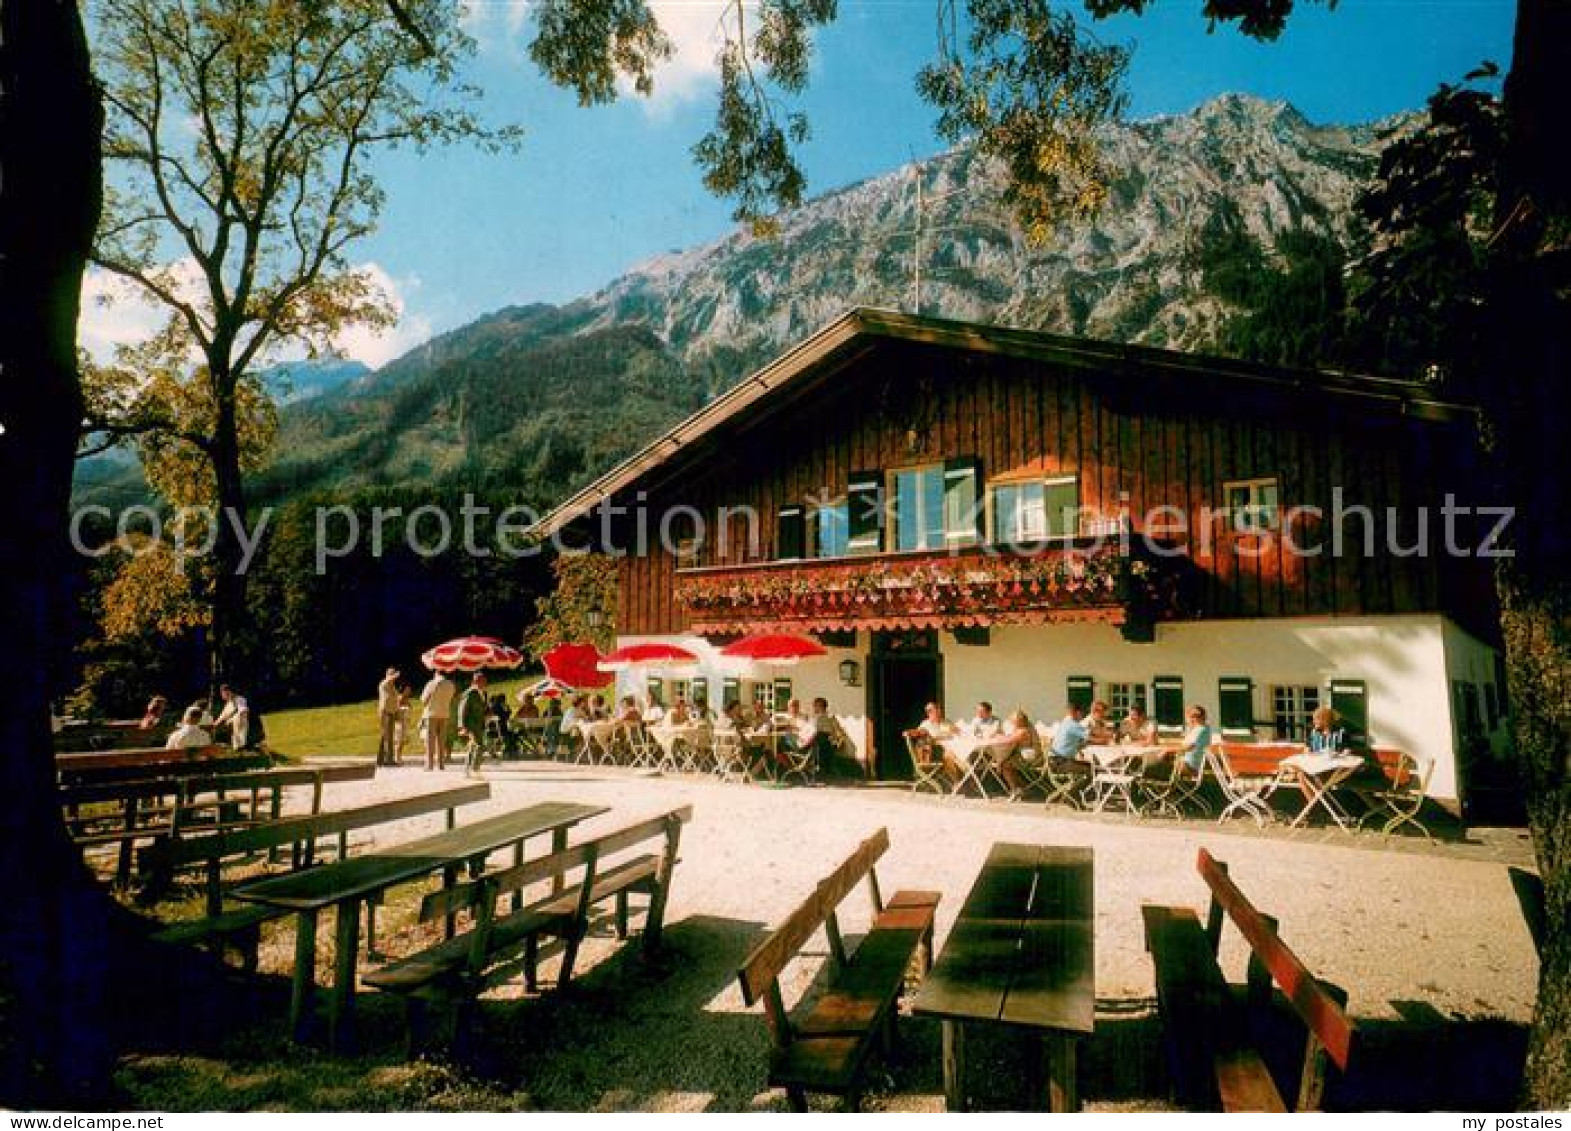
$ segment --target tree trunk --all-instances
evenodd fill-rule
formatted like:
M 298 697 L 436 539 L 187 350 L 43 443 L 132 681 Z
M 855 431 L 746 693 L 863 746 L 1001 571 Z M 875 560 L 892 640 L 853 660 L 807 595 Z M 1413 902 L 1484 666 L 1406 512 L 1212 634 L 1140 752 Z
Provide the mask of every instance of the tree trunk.
M 1571 70 L 1571 4 L 1564 0 L 1519 0 L 1512 66 L 1505 91 L 1507 141 L 1492 258 L 1492 325 L 1498 357 L 1489 378 L 1498 400 L 1486 406 L 1491 440 L 1506 499 L 1518 508 L 1510 529 L 1514 558 L 1501 569 L 1498 580 L 1516 739 L 1524 771 L 1529 821 L 1546 896 L 1546 932 L 1540 960 L 1539 989 L 1522 1093 L 1524 1107 L 1561 1110 L 1571 1107 L 1571 760 L 1571 516 L 1558 459 L 1567 438 L 1566 383 L 1571 373 L 1571 306 L 1563 297 L 1545 248 L 1566 239 L 1571 206 L 1571 154 L 1565 146 L 1563 100 Z
M 0 989 L 1 1099 L 15 1103 L 91 1095 L 107 1080 L 110 1054 L 106 1006 L 111 903 L 87 874 L 58 817 L 49 718 L 50 680 L 63 648 L 68 503 L 82 406 L 75 352 L 81 281 L 101 203 L 101 111 L 75 0 L 4 0 L 0 15 L 0 287 L 0 476 L 11 502 L 0 547 L 0 623 L 7 627 L 0 659 L 0 788 L 7 812 L 0 824 Z
M 214 579 L 212 615 L 212 640 L 215 678 L 249 691 L 254 669 L 254 636 L 247 600 L 247 579 L 244 569 L 244 552 L 234 524 L 246 521 L 246 505 L 233 382 L 215 375 L 215 387 L 228 393 L 220 392 L 211 454 L 214 467 L 219 526 L 214 546 Z

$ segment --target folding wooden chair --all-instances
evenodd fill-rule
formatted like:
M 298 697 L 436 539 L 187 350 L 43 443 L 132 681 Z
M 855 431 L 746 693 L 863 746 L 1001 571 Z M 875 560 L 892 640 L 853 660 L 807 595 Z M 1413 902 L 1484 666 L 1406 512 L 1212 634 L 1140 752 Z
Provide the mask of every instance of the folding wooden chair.
M 1205 761 L 1198 771 L 1191 770 L 1182 757 L 1175 752 L 1170 762 L 1154 767 L 1141 778 L 1141 790 L 1153 801 L 1155 815 L 1171 815 L 1176 818 L 1183 818 L 1185 805 L 1192 805 L 1207 817 L 1211 812 L 1210 806 L 1201 793 L 1205 775 Z
M 1380 833 L 1385 836 L 1410 823 L 1430 841 L 1433 836 L 1418 816 L 1426 799 L 1427 789 L 1435 764 L 1435 759 L 1412 755 L 1404 751 L 1377 748 L 1372 754 L 1380 770 L 1383 783 L 1371 789 L 1355 790 L 1371 807 L 1360 819 L 1358 828 L 1362 829 L 1366 821 L 1385 819 Z
M 1274 813 L 1265 800 L 1278 784 L 1280 769 L 1279 760 L 1252 750 L 1248 744 L 1230 743 L 1215 743 L 1207 751 L 1206 760 L 1227 801 L 1218 818 L 1220 824 L 1236 811 L 1252 816 L 1259 827 L 1274 819 Z
M 913 769 L 913 793 L 928 788 L 941 795 L 950 793 L 950 784 L 942 758 L 936 755 L 931 737 L 928 733 L 918 728 L 903 733 Z
M 741 735 L 734 730 L 717 729 L 714 733 L 712 742 L 713 772 L 718 779 L 723 782 L 731 780 L 733 776 L 739 781 L 745 783 L 752 780 L 751 766 L 745 750 Z
M 1142 809 L 1134 794 L 1141 777 L 1141 756 L 1136 750 L 1114 756 L 1105 761 L 1097 761 L 1092 768 L 1090 782 L 1081 793 L 1086 809 L 1096 812 L 1103 812 L 1109 803 L 1116 800 L 1122 803 L 1126 811 L 1138 815 Z

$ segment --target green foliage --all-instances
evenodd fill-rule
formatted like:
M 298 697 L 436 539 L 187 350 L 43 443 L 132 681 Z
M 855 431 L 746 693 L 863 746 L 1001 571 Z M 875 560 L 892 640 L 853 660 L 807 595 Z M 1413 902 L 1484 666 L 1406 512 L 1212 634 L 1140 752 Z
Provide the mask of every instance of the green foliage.
M 652 94 L 654 67 L 672 55 L 673 47 L 644 0 L 541 0 L 533 6 L 538 30 L 528 52 L 533 60 L 553 83 L 575 90 L 581 106 L 610 102 L 616 97 L 616 80 L 620 75 L 629 78 L 640 95 Z
M 955 0 L 942 0 L 940 58 L 920 71 L 916 85 L 921 95 L 938 109 L 937 131 L 952 142 L 972 138 L 979 153 L 1000 162 L 1009 173 L 1005 196 L 1031 242 L 1045 243 L 1065 218 L 1089 218 L 1106 198 L 1109 177 L 1094 132 L 1121 113 L 1126 101 L 1121 89 L 1130 56 L 1127 48 L 1098 44 L 1082 31 L 1071 14 L 1048 0 L 965 0 L 969 31 L 962 46 Z
M 551 564 L 556 584 L 549 593 L 537 599 L 537 620 L 525 637 L 526 649 L 537 658 L 558 644 L 588 642 L 605 651 L 614 644 L 619 571 L 615 559 L 591 552 L 559 555 Z
M 800 204 L 806 181 L 792 150 L 811 136 L 807 119 L 799 113 L 786 114 L 779 96 L 799 94 L 805 87 L 811 58 L 813 28 L 832 22 L 837 14 L 837 0 L 760 0 L 756 7 L 757 31 L 748 32 L 746 0 L 729 0 L 729 17 L 723 22 L 726 38 L 719 55 L 720 87 L 715 125 L 693 148 L 693 155 L 703 174 L 704 186 L 715 194 L 736 199 L 733 217 L 761 234 L 774 232 L 771 213 Z
M 1395 139 L 1382 157 L 1376 177 L 1356 206 L 1374 234 L 1372 249 L 1359 264 L 1353 294 L 1363 356 L 1388 358 L 1403 375 L 1418 376 L 1452 370 L 1456 375 L 1477 378 L 1490 333 L 1488 241 L 1495 212 L 1505 143 L 1503 106 L 1497 96 L 1475 84 L 1496 75 L 1495 67 L 1485 66 L 1459 85 L 1444 85 L 1429 99 L 1427 121 L 1418 129 Z

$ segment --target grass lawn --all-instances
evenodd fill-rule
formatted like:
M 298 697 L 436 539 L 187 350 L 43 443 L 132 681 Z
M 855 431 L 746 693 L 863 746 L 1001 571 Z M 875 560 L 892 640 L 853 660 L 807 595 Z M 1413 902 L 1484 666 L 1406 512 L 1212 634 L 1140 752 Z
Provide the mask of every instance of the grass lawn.
M 265 719 L 268 747 L 292 761 L 320 758 L 345 759 L 374 759 L 378 743 L 378 723 L 375 699 L 367 699 L 360 702 L 323 707 L 268 713 Z M 517 689 L 540 678 L 543 673 L 527 673 L 491 681 L 490 692 L 505 694 L 510 704 Z M 418 721 L 419 706 L 417 697 L 412 706 L 411 727 Z M 416 744 L 417 736 L 411 733 L 411 748 Z M 467 685 L 467 677 L 461 677 L 460 687 Z

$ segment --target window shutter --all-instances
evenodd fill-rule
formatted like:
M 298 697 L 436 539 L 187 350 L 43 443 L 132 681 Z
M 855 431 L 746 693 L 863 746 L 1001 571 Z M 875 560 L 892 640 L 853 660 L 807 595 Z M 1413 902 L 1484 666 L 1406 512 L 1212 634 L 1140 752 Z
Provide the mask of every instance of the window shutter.
M 944 515 L 946 544 L 967 544 L 985 540 L 984 508 L 982 504 L 982 480 L 980 460 L 974 457 L 948 460 L 944 466 Z
M 665 706 L 664 685 L 663 678 L 651 676 L 647 680 L 646 685 L 648 694 L 653 701 L 661 706 Z
M 1347 742 L 1356 749 L 1368 746 L 1368 708 L 1366 682 L 1361 680 L 1333 679 L 1330 684 L 1330 705 L 1340 719 L 1340 725 L 1345 729 Z
M 774 712 L 784 712 L 788 708 L 792 693 L 792 680 L 787 677 L 778 677 L 773 681 Z
M 847 493 L 848 525 L 848 550 L 852 552 L 878 552 L 882 547 L 882 536 L 884 524 L 883 483 L 882 473 L 877 470 L 855 472 L 849 477 Z
M 741 680 L 737 677 L 731 676 L 723 678 L 722 687 L 722 708 L 726 709 L 741 703 Z
M 1094 679 L 1090 676 L 1079 675 L 1067 677 L 1067 698 L 1069 703 L 1078 706 L 1083 710 L 1089 710 L 1094 697 Z
M 1153 714 L 1159 736 L 1180 735 L 1184 732 L 1185 707 L 1183 697 L 1183 681 L 1181 676 L 1155 676 L 1153 680 Z
M 1076 537 L 1079 533 L 1080 504 L 1078 477 L 1055 477 L 1044 482 L 1044 504 L 1047 536 L 1055 538 Z
M 781 507 L 777 517 L 777 560 L 799 560 L 805 556 L 805 521 L 803 509 L 799 504 Z
M 1252 680 L 1240 677 L 1224 677 L 1219 682 L 1219 719 L 1222 737 L 1226 739 L 1252 739 L 1254 735 L 1253 685 Z
M 954 639 L 957 645 L 977 647 L 990 645 L 991 639 L 989 626 L 957 626 L 952 630 Z

